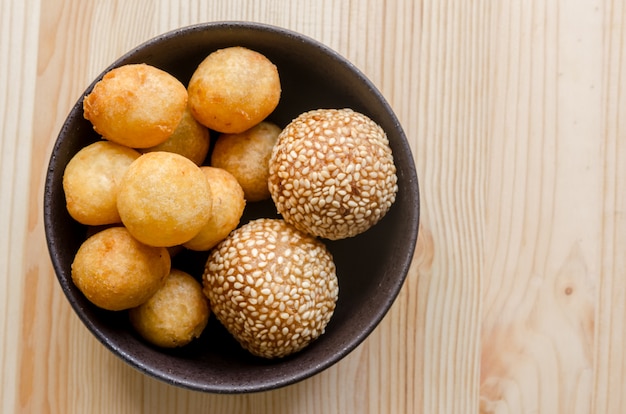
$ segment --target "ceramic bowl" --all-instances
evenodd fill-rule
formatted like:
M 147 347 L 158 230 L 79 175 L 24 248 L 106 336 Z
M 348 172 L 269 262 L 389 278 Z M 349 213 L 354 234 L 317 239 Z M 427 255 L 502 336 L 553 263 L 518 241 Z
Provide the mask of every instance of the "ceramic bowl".
M 45 184 L 44 205 L 45 228 L 50 257 L 59 283 L 73 309 L 91 333 L 112 352 L 139 371 L 176 386 L 205 392 L 224 393 L 242 393 L 270 390 L 303 380 L 335 364 L 362 343 L 384 317 L 400 291 L 410 266 L 417 238 L 419 214 L 418 182 L 412 154 L 403 130 L 391 107 L 374 85 L 352 64 L 333 50 L 308 37 L 282 28 L 248 22 L 216 22 L 185 27 L 164 34 L 145 42 L 121 57 L 107 68 L 89 85 L 71 110 L 58 136 L 51 155 Z M 323 335 L 299 353 L 278 360 L 267 360 L 253 356 L 239 346 L 213 316 L 201 337 L 185 347 L 173 350 L 160 349 L 144 342 L 129 325 L 127 313 L 106 311 L 93 306 L 74 285 L 71 279 L 71 264 L 77 250 L 86 237 L 88 229 L 74 221 L 66 211 L 62 180 L 65 165 L 77 151 L 100 138 L 83 116 L 82 99 L 108 70 L 124 64 L 147 63 L 170 72 L 186 85 L 197 65 L 213 50 L 236 45 L 244 46 L 264 54 L 277 66 L 281 78 L 282 92 L 280 103 L 268 119 L 282 127 L 302 112 L 320 108 L 351 108 L 367 115 L 380 124 L 387 133 L 397 169 L 399 188 L 396 201 L 386 216 L 370 230 L 353 238 L 326 243 L 335 258 L 340 292 L 335 312 Z M 200 278 L 208 254 L 185 251 L 174 257 L 173 265 Z M 269 202 L 248 203 L 241 223 L 260 217 L 276 217 L 275 207 Z

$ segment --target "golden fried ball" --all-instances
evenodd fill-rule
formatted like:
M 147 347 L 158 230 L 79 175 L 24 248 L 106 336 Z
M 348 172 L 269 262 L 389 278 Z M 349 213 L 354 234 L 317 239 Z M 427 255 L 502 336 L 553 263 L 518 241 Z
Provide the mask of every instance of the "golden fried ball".
M 228 171 L 233 174 L 244 190 L 246 200 L 251 202 L 264 200 L 270 198 L 270 193 L 268 188 L 269 168 L 269 161 L 272 150 L 281 131 L 279 127 L 272 123 L 264 121 L 246 131 L 236 134 L 221 134 L 217 140 L 211 156 L 211 165 Z
M 282 131 L 274 148 L 270 161 L 269 189 L 277 210 L 287 222 L 299 229 L 315 236 L 335 240 L 355 236 L 374 226 L 388 211 L 394 202 L 398 188 L 395 164 L 386 134 L 379 125 L 365 115 L 349 109 L 320 109 L 301 114 Z
M 196 165 L 200 166 L 204 161 L 208 153 L 210 144 L 209 130 L 194 119 L 189 110 L 185 110 L 182 119 L 173 133 L 166 141 L 153 147 L 142 149 L 142 153 L 158 151 L 164 151 L 177 153 L 186 157 L 193 161 Z
M 111 227 L 94 234 L 83 243 L 76 254 L 71 267 L 71 276 L 74 283 L 83 294 L 95 305 L 104 309 L 116 311 L 136 307 L 148 300 L 162 285 L 164 280 L 170 271 L 171 262 L 169 254 L 165 248 L 147 246 L 133 238 L 124 227 Z
M 201 284 L 189 274 L 177 269 L 172 269 L 164 284 L 156 293 L 140 306 L 129 310 L 129 318 L 132 326 L 144 339 L 155 345 L 166 348 L 173 348 L 186 345 L 201 335 L 207 324 L 210 312 L 207 300 L 203 293 Z
M 135 238 L 148 245 L 169 247 L 184 243 L 196 235 L 208 221 L 211 213 L 212 198 L 209 185 L 204 174 L 198 166 L 184 156 L 168 152 L 151 152 L 142 155 L 130 165 L 119 186 L 117 205 L 122 222 Z
M 95 130 L 108 140 L 133 148 L 144 148 L 156 145 L 166 140 L 174 131 L 181 120 L 186 107 L 188 98 L 185 86 L 172 75 L 155 67 L 144 64 L 129 64 L 111 70 L 96 84 L 91 92 L 83 100 L 84 117 L 91 122 Z
M 201 169 L 205 175 L 210 185 L 212 198 L 212 206 L 211 215 L 207 223 L 196 236 L 183 245 L 190 250 L 202 251 L 209 250 L 226 237 L 233 230 L 238 226 L 245 207 L 244 192 L 234 176 L 225 170 L 218 168 L 203 166 Z
M 275 108 L 279 102 L 281 91 L 280 79 L 276 66 L 262 54 L 243 47 L 230 47 L 215 51 L 203 60 L 193 74 L 188 85 L 189 107 L 194 117 L 201 123 L 211 129 L 225 133 L 237 133 L 245 131 L 265 119 Z
M 212 311 L 218 319 L 243 347 L 255 355 L 268 358 L 284 357 L 302 349 L 322 334 L 334 311 L 338 295 L 338 283 L 334 261 L 330 253 L 321 241 L 300 231 L 278 219 L 256 219 L 233 231 L 228 237 L 214 248 L 208 258 L 203 276 L 203 289 L 209 300 Z
M 65 169 L 63 179 L 63 184 L 68 212 L 75 220 L 83 224 L 94 226 L 119 223 L 120 219 L 117 208 L 117 196 L 119 182 L 132 162 L 141 155 L 137 151 L 108 141 L 99 141 L 85 147 L 72 157 Z

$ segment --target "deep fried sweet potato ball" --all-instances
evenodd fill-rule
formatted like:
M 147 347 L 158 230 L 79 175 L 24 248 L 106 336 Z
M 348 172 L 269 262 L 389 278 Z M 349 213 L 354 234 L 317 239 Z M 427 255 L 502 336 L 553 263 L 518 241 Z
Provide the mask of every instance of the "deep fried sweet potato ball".
M 144 148 L 156 145 L 166 140 L 174 131 L 181 120 L 186 107 L 188 98 L 185 86 L 172 75 L 155 67 L 145 64 L 130 64 L 113 69 L 105 74 L 83 101 L 84 117 L 91 122 L 95 130 L 106 139 L 133 148 Z
M 142 153 L 158 151 L 164 151 L 177 153 L 186 157 L 193 161 L 198 166 L 202 165 L 208 153 L 210 145 L 210 137 L 208 129 L 195 120 L 189 111 L 190 110 L 186 110 L 181 121 L 171 136 L 165 141 L 158 145 L 140 150 Z
M 209 250 L 222 240 L 227 237 L 229 233 L 237 227 L 239 223 L 245 207 L 244 192 L 234 176 L 225 170 L 213 167 L 203 166 L 201 169 L 205 175 L 211 188 L 212 202 L 212 208 L 209 220 L 196 236 L 183 245 L 190 250 L 203 251 Z
M 272 123 L 265 121 L 243 132 L 236 134 L 221 134 L 218 138 L 211 156 L 211 165 L 228 171 L 237 179 L 244 191 L 246 200 L 250 202 L 260 201 L 271 198 L 268 186 L 269 170 L 269 160 L 274 146 L 281 131 L 279 127 Z
M 122 222 L 133 236 L 145 244 L 156 246 L 170 247 L 184 243 L 196 236 L 209 219 L 211 213 L 212 199 L 209 185 L 201 169 L 190 160 L 182 155 L 168 152 L 151 152 L 142 155 L 130 165 L 120 184 L 117 203 L 118 209 Z
M 139 306 L 129 310 L 129 318 L 132 326 L 144 339 L 155 345 L 166 348 L 173 348 L 186 345 L 201 335 L 207 324 L 210 313 L 208 302 L 202 291 L 202 285 L 189 274 L 177 269 L 172 269 L 163 286 L 145 302 Z
M 278 71 L 275 65 L 262 54 L 246 48 L 237 46 L 218 50 L 212 53 L 202 61 L 193 74 L 188 85 L 189 107 L 194 117 L 205 126 L 216 131 L 226 133 L 237 133 L 245 131 L 265 119 L 276 107 L 280 99 L 281 89 Z
M 86 297 L 90 301 L 100 308 L 116 311 L 132 308 L 140 305 L 150 298 L 162 285 L 165 278 L 170 272 L 171 260 L 166 248 L 148 246 L 138 241 L 123 227 L 111 227 L 97 233 L 88 238 L 80 247 L 72 263 L 71 274 L 73 282 Z
M 131 163 L 139 157 L 140 153 L 130 148 L 106 141 L 99 141 L 85 147 L 72 157 L 65 169 L 63 179 L 63 184 L 68 212 L 74 219 L 83 224 L 94 226 L 119 223 L 120 219 L 117 208 L 117 196 L 119 183 Z

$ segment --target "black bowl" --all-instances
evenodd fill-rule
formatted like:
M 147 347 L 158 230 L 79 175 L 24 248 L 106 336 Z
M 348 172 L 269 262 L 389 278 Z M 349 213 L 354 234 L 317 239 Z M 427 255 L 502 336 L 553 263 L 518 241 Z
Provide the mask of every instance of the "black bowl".
M 73 221 L 66 210 L 62 179 L 65 166 L 76 152 L 99 138 L 88 121 L 83 118 L 82 96 L 71 110 L 59 134 L 51 156 L 45 184 L 44 207 L 45 229 L 50 256 L 61 287 L 74 310 L 93 335 L 114 353 L 138 370 L 171 384 L 199 391 L 222 393 L 256 392 L 281 387 L 307 378 L 331 366 L 352 351 L 374 330 L 396 298 L 406 277 L 413 255 L 418 231 L 419 209 L 418 181 L 411 151 L 402 128 L 388 103 L 372 83 L 351 63 L 327 47 L 305 36 L 280 28 L 255 23 L 222 22 L 195 25 L 171 31 L 146 42 L 123 56 L 106 69 L 84 92 L 84 97 L 107 71 L 122 64 L 147 63 L 172 73 L 186 85 L 194 69 L 208 54 L 217 49 L 236 45 L 248 47 L 264 54 L 278 67 L 283 91 L 280 104 L 268 119 L 282 127 L 302 112 L 320 108 L 351 108 L 367 115 L 380 124 L 388 135 L 397 168 L 399 190 L 396 201 L 386 216 L 373 228 L 356 237 L 327 243 L 336 261 L 340 293 L 335 313 L 324 334 L 301 352 L 279 360 L 266 360 L 252 356 L 240 347 L 219 323 L 212 317 L 202 337 L 186 347 L 175 350 L 158 349 L 142 341 L 129 326 L 126 312 L 111 312 L 100 309 L 91 304 L 74 285 L 71 279 L 71 264 L 77 250 L 86 237 L 87 228 Z M 207 254 L 185 251 L 174 258 L 174 266 L 200 277 Z M 271 202 L 248 203 L 242 222 L 258 217 L 276 217 L 276 211 Z

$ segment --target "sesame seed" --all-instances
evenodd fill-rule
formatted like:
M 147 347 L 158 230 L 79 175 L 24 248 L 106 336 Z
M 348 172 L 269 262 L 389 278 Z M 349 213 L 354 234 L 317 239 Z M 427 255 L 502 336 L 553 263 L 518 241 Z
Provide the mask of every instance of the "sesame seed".
M 278 211 L 286 221 L 303 231 L 314 235 L 332 239 L 354 236 L 354 231 L 363 231 L 375 224 L 388 210 L 395 200 L 397 178 L 388 141 L 382 129 L 367 117 L 351 110 L 318 110 L 303 114 L 286 127 L 281 134 L 270 162 L 270 178 L 268 185 Z M 359 226 L 335 226 L 333 221 L 342 216 L 345 222 L 346 213 L 363 203 L 374 201 L 371 192 L 367 194 L 367 202 L 356 198 L 361 191 L 370 191 L 362 186 L 380 189 L 380 207 L 378 216 L 371 216 Z M 341 197 L 339 207 L 325 196 L 338 193 Z M 308 188 L 311 192 L 291 191 L 287 183 L 301 189 L 306 182 Z M 301 163 L 295 168 L 295 162 L 280 154 L 290 154 Z M 301 129 L 306 129 L 308 139 L 302 139 Z M 296 205 L 308 206 L 304 210 L 294 209 Z M 279 171 L 289 171 L 289 175 L 280 175 Z M 316 150 L 314 158 L 310 156 L 312 148 Z M 335 217 L 330 222 L 324 217 Z M 356 211 L 351 211 L 352 217 L 356 217 Z M 321 219 L 312 220 L 313 215 Z

